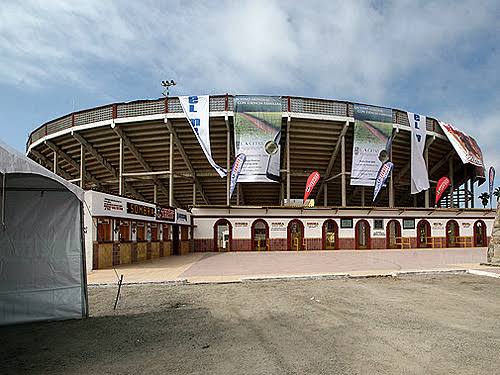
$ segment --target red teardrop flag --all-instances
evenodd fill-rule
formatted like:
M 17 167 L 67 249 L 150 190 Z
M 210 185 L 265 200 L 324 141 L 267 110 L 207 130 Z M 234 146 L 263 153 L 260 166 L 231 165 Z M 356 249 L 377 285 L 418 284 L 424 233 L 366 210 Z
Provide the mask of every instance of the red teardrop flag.
M 303 201 L 305 202 L 309 196 L 317 182 L 319 181 L 320 177 L 320 176 L 319 172 L 315 171 L 310 174 L 310 175 L 307 180 L 304 195 Z
M 448 177 L 442 177 L 438 182 L 436 186 L 436 195 L 435 204 L 437 205 L 443 194 L 450 185 L 451 183 Z

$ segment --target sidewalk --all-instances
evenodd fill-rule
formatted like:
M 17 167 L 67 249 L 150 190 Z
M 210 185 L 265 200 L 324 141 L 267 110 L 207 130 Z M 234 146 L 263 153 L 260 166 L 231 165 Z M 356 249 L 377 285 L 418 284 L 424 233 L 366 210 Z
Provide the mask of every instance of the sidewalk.
M 475 269 L 491 271 L 488 267 L 480 266 L 486 259 L 487 248 L 454 248 L 452 249 L 372 250 L 281 252 L 242 252 L 220 253 L 194 253 L 183 256 L 172 256 L 141 263 L 116 267 L 116 272 L 112 269 L 91 271 L 88 275 L 88 284 L 113 284 L 117 282 L 117 275 L 124 274 L 124 283 L 188 282 L 192 283 L 213 282 L 227 282 L 265 278 L 338 275 L 350 274 L 352 276 L 375 275 L 387 275 L 395 272 L 434 271 L 446 271 Z

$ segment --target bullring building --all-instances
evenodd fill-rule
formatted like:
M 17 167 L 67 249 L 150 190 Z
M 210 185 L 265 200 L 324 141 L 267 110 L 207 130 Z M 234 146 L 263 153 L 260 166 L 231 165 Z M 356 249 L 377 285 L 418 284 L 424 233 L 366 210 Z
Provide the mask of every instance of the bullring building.
M 475 247 L 487 246 L 494 219 L 493 211 L 474 207 L 474 188 L 486 180 L 481 150 L 474 138 L 450 124 L 431 117 L 402 110 L 327 99 L 281 96 L 225 95 L 185 96 L 111 104 L 72 113 L 45 123 L 31 133 L 27 142 L 27 155 L 37 162 L 86 190 L 85 225 L 87 264 L 89 270 L 191 252 L 346 250 Z M 306 185 L 312 172 L 319 172 L 314 185 Z

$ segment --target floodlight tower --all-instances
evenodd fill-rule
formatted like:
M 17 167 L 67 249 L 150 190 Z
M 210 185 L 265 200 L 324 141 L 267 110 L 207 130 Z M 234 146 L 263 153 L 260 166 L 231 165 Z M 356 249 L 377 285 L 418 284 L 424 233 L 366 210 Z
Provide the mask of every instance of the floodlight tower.
M 163 95 L 168 98 L 169 94 L 169 88 L 176 85 L 176 82 L 173 80 L 167 81 L 169 80 L 163 80 L 161 83 L 164 88 Z

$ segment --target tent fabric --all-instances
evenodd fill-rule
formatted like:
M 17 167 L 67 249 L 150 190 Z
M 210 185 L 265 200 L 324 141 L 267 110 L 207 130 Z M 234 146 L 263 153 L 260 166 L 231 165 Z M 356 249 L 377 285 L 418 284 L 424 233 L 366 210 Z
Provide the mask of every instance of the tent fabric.
M 36 321 L 80 318 L 87 315 L 87 303 L 82 222 L 83 218 L 82 205 L 83 191 L 76 186 L 65 181 L 17 152 L 11 152 L 0 143 L 0 170 L 6 174 L 4 193 L 3 217 L 0 226 L 0 325 Z
M 15 173 L 24 173 L 44 176 L 59 183 L 73 193 L 80 201 L 84 202 L 84 190 L 45 168 L 5 143 L 0 140 L 0 173 L 4 174 Z

